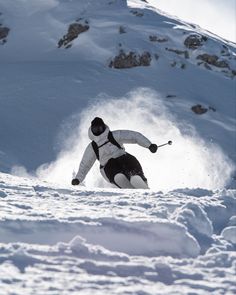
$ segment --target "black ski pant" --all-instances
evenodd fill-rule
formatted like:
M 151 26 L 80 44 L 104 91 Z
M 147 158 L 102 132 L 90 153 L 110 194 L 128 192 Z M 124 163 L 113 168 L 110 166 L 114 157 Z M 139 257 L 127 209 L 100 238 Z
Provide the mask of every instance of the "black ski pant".
M 117 158 L 113 158 L 108 161 L 104 167 L 104 171 L 106 176 L 109 180 L 113 184 L 117 185 L 114 180 L 115 174 L 116 176 L 119 172 L 125 175 L 128 179 L 129 181 L 131 176 L 138 175 L 146 182 L 148 182 L 147 181 L 146 177 L 145 177 L 141 166 L 139 162 L 135 157 L 130 154 L 127 153 Z

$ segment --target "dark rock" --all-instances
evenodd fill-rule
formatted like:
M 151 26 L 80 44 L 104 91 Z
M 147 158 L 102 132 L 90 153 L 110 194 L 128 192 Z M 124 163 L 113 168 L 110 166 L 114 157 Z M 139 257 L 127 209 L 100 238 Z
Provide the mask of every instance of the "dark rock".
M 149 52 L 145 52 L 140 55 L 134 52 L 130 52 L 126 54 L 122 49 L 119 54 L 110 62 L 109 67 L 111 67 L 119 69 L 126 68 L 130 68 L 140 66 L 149 66 L 152 60 L 151 55 Z
M 176 49 L 166 48 L 164 48 L 168 51 L 173 52 L 179 55 L 184 55 L 184 56 L 187 60 L 189 58 L 189 54 L 187 50 L 184 51 Z
M 119 28 L 119 33 L 122 34 L 126 33 L 126 31 L 125 27 L 121 26 Z
M 208 63 L 204 63 L 205 68 L 209 70 L 213 70 L 212 69 Z
M 142 17 L 144 14 L 143 13 L 136 10 L 131 10 L 130 12 L 134 15 L 138 17 Z
M 66 49 L 68 49 L 72 47 L 72 46 L 71 42 L 70 44 L 66 45 L 65 48 Z
M 195 113 L 198 114 L 203 114 L 207 112 L 209 110 L 203 107 L 199 104 L 194 106 L 190 109 Z
M 11 30 L 7 27 L 0 27 L 0 40 L 5 39 L 8 35 L 10 31 Z
M 229 68 L 229 65 L 228 65 L 227 61 L 223 60 L 219 60 L 219 57 L 215 55 L 206 54 L 206 53 L 198 56 L 197 55 L 197 59 L 201 60 L 208 64 L 221 68 Z
M 68 46 L 70 42 L 71 42 L 78 37 L 78 35 L 88 30 L 89 28 L 88 22 L 86 20 L 85 24 L 77 23 L 78 22 L 70 24 L 67 34 L 63 36 L 64 37 L 60 39 L 58 43 L 58 48 L 62 47 L 63 46 L 66 48 L 68 48 L 72 46 L 72 43 L 71 46 Z
M 150 35 L 149 38 L 150 41 L 153 42 L 160 42 L 161 43 L 169 41 L 168 40 L 168 39 L 163 37 L 159 37 L 155 35 Z
M 170 94 L 169 94 L 165 97 L 168 98 L 174 98 L 178 96 Z
M 196 49 L 201 46 L 202 46 L 205 41 L 207 41 L 207 37 L 200 35 L 194 34 L 189 35 L 186 39 L 185 38 L 184 44 L 187 48 L 192 49 Z

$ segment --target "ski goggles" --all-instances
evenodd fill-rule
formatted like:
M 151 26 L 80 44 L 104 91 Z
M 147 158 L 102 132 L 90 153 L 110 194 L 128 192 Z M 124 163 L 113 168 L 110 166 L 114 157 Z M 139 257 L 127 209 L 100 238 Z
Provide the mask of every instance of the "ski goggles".
M 103 125 L 93 125 L 95 126 L 91 126 L 91 130 L 94 135 L 99 135 L 105 131 L 106 127 Z

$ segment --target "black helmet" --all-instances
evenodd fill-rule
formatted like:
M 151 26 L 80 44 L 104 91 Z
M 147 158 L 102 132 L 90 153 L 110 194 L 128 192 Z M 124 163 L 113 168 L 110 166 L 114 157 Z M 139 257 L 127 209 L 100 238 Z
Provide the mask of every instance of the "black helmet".
M 91 123 L 91 130 L 94 135 L 97 136 L 101 134 L 105 131 L 106 127 L 105 123 L 104 122 L 101 118 L 97 117 L 95 117 Z

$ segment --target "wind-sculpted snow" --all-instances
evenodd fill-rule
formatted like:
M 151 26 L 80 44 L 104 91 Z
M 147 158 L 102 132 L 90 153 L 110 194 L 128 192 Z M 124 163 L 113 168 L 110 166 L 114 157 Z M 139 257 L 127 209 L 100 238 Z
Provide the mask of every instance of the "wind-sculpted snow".
M 75 189 L 70 187 L 61 187 L 34 179 L 20 178 L 0 173 L 0 276 L 1 294 L 32 294 L 36 289 L 38 294 L 143 294 L 232 294 L 236 292 L 235 280 L 236 246 L 235 242 L 236 190 L 211 191 L 204 189 L 180 189 L 166 193 L 146 190 L 88 189 L 81 187 Z

